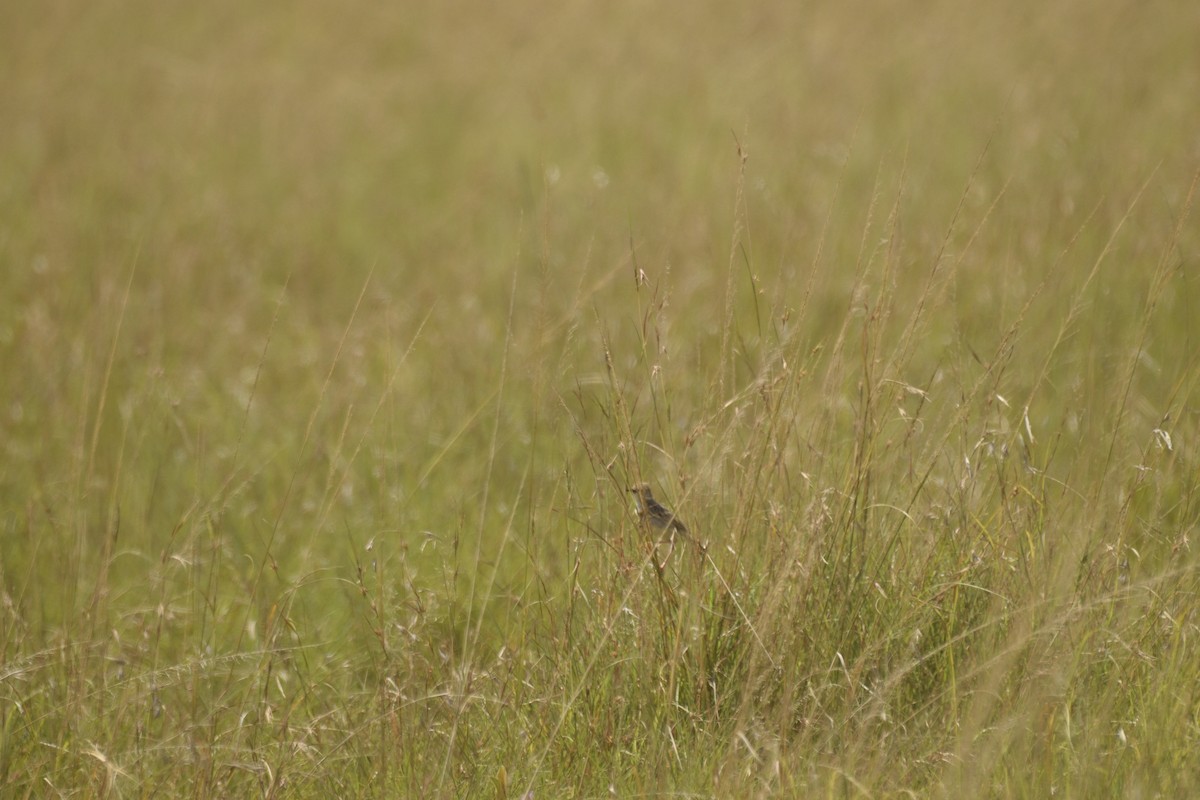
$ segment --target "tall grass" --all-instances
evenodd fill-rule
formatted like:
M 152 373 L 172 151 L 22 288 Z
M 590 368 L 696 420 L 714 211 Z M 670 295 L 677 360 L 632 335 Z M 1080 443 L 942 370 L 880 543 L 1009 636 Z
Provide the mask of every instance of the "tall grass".
M 186 10 L 133 0 L 82 7 L 59 2 L 12 7 L 0 36 L 0 364 L 0 780 L 4 796 L 531 797 L 1177 797 L 1196 793 L 1197 611 L 1197 278 L 1197 12 L 1170 4 L 927 4 L 653 8 L 640 3 L 369 8 L 211 4 Z M 670 543 L 640 524 L 627 488 L 647 480 L 690 529 Z

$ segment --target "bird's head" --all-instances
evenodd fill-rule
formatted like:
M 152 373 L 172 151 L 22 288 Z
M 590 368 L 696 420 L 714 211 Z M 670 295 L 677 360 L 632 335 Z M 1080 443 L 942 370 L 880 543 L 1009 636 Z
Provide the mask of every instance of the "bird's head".
M 650 485 L 647 483 L 641 482 L 632 485 L 628 490 L 629 492 L 634 494 L 640 499 L 644 501 L 652 499 L 653 497 Z

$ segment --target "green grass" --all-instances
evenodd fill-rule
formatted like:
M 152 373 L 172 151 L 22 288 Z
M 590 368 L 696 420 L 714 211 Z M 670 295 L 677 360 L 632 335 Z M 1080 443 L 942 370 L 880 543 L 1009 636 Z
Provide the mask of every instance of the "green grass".
M 1181 3 L 793 4 L 662 6 L 634 3 L 370 5 L 210 3 L 192 8 L 125 2 L 14 4 L 0 29 L 0 786 L 4 797 L 1186 797 L 1200 792 L 1200 564 L 1190 542 L 1200 516 L 1197 213 L 1200 12 Z M 646 479 L 707 547 L 679 541 L 659 572 L 626 488 Z

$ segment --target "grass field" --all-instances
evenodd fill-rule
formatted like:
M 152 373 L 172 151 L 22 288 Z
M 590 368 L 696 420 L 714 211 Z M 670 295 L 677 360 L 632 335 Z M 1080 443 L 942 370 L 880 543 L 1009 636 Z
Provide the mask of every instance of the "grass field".
M 702 4 L 602 3 L 203 3 L 6 3 L 0 48 L 0 794 L 6 797 L 959 798 L 1168 798 L 1200 796 L 1200 554 L 1190 541 L 1200 519 L 1200 226 L 1194 206 L 1200 160 L 1200 5 L 1172 0 Z M 669 547 L 638 521 L 628 486 L 647 480 L 692 531 Z

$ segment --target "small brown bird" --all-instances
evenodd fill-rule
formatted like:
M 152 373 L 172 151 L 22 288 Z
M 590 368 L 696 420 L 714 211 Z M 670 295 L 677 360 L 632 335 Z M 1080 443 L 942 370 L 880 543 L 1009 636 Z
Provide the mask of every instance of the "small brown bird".
M 630 488 L 630 492 L 636 494 L 639 517 L 648 522 L 653 528 L 661 530 L 676 531 L 686 534 L 688 530 L 681 520 L 670 510 L 657 501 L 653 496 L 650 486 L 645 483 L 639 483 Z

